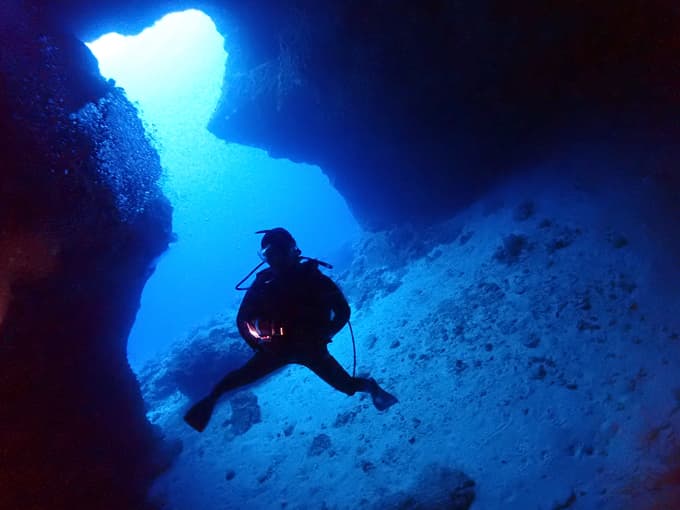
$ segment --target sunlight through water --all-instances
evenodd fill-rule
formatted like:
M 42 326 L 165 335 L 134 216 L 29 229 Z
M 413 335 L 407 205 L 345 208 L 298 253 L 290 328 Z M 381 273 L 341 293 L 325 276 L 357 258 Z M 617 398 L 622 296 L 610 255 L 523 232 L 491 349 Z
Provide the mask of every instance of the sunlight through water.
M 359 229 L 345 202 L 318 167 L 271 159 L 263 150 L 226 143 L 209 132 L 206 126 L 220 97 L 224 75 L 228 70 L 224 39 L 208 16 L 196 9 L 168 15 L 136 36 L 108 34 L 87 45 L 98 59 L 102 76 L 115 81 L 137 108 L 154 147 L 158 150 L 163 168 L 162 189 L 173 205 L 173 230 L 179 239 L 161 259 L 155 272 L 145 287 L 140 310 L 129 339 L 128 352 L 130 362 L 135 370 L 201 323 L 234 307 L 241 296 L 233 290 L 234 284 L 258 262 L 256 255 L 259 240 L 254 231 L 282 225 L 292 231 L 305 255 L 332 259 L 358 236 Z

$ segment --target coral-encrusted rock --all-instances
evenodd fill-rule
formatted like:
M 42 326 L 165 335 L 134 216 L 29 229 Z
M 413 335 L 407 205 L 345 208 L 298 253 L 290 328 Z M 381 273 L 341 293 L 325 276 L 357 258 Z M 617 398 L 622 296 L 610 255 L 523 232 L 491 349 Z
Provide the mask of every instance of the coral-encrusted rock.
M 191 400 L 204 397 L 217 382 L 228 372 L 242 366 L 254 353 L 241 338 L 235 326 L 230 328 L 222 324 L 214 324 L 204 329 L 200 328 L 188 339 L 175 345 L 164 359 L 147 363 L 140 376 L 145 397 L 151 406 L 179 390 Z
M 98 75 L 96 63 L 81 41 L 41 24 L 9 0 L 0 6 L 0 344 L 0 481 L 0 508 L 45 509 L 99 508 L 145 509 L 147 487 L 169 460 L 145 415 L 139 387 L 126 359 L 126 341 L 153 260 L 165 250 L 171 237 L 170 208 L 155 182 L 160 174 L 159 159 L 147 141 L 133 106 Z
M 242 390 L 234 394 L 230 399 L 231 409 L 232 413 L 230 418 L 223 423 L 223 427 L 228 427 L 230 433 L 234 436 L 243 435 L 256 424 L 261 422 L 261 410 L 259 406 L 257 397 L 252 391 Z

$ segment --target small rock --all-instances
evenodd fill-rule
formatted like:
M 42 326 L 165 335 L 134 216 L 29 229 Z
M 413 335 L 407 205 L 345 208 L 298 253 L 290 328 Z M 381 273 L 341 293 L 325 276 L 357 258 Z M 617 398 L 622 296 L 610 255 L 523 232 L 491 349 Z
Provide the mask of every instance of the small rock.
M 358 410 L 355 409 L 338 414 L 334 423 L 333 426 L 337 428 L 348 424 L 352 422 L 358 413 Z
M 455 371 L 458 375 L 464 371 L 468 368 L 468 364 L 462 360 L 458 359 L 460 360 L 456 360 L 455 367 Z
M 475 233 L 473 231 L 469 231 L 464 233 L 463 233 L 459 239 L 459 243 L 461 246 L 466 244 L 472 237 Z
M 511 265 L 519 261 L 520 256 L 529 249 L 529 245 L 528 238 L 523 235 L 511 234 L 503 238 L 503 245 L 497 248 L 496 252 L 494 254 L 494 258 L 500 262 L 507 265 Z
M 582 310 L 587 311 L 592 309 L 591 299 L 589 295 L 585 294 L 581 296 L 580 295 L 577 305 L 578 308 Z
M 375 469 L 375 466 L 372 462 L 364 460 L 361 463 L 361 467 L 363 472 L 367 473 Z
M 616 249 L 620 249 L 628 245 L 629 241 L 623 236 L 619 234 L 611 234 L 608 239 L 608 240 Z
M 528 337 L 523 341 L 523 345 L 528 348 L 536 348 L 540 345 L 540 340 L 539 336 L 535 333 L 530 333 Z
M 513 213 L 513 219 L 517 221 L 524 221 L 534 216 L 535 212 L 535 205 L 533 201 L 527 200 L 518 205 L 515 209 Z
M 559 232 L 558 236 L 551 241 L 546 245 L 547 253 L 552 254 L 559 250 L 569 247 L 582 232 L 578 229 L 573 229 L 566 227 Z
M 599 325 L 594 322 L 590 322 L 585 320 L 579 320 L 577 327 L 579 331 L 593 331 L 601 329 Z
M 372 349 L 376 344 L 378 340 L 378 337 L 374 334 L 370 334 L 368 337 L 368 349 Z
M 531 376 L 532 379 L 541 380 L 542 380 L 546 377 L 547 373 L 546 369 L 545 369 L 544 365 L 540 364 L 536 369 L 535 368 Z
M 272 476 L 274 474 L 274 470 L 273 466 L 269 466 L 267 470 L 264 474 L 258 476 L 257 479 L 258 483 L 262 484 L 269 480 Z
M 571 493 L 564 501 L 555 503 L 552 508 L 552 510 L 565 510 L 571 507 L 575 503 L 577 498 L 575 493 L 572 491 Z
M 443 255 L 443 251 L 441 249 L 437 248 L 427 256 L 428 263 L 429 262 L 431 262 L 435 260 Z
M 245 433 L 254 425 L 261 422 L 261 413 L 257 397 L 252 391 L 242 391 L 234 395 L 230 400 L 232 411 L 232 417 L 224 422 L 222 426 L 231 426 L 231 432 L 236 435 L 241 435 Z
M 325 434 L 320 434 L 315 436 L 310 447 L 308 452 L 308 456 L 318 456 L 329 449 L 331 446 L 331 440 L 329 436 Z

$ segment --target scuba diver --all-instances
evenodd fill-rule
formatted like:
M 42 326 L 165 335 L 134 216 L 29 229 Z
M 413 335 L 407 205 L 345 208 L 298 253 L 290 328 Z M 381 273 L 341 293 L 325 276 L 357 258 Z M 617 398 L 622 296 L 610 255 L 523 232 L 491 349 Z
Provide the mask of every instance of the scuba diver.
M 239 333 L 255 353 L 243 366 L 226 374 L 207 396 L 191 407 L 183 418 L 191 427 L 200 432 L 207 426 L 218 399 L 225 393 L 256 381 L 289 364 L 297 364 L 305 366 L 334 388 L 350 396 L 357 392 L 369 393 L 376 408 L 382 412 L 399 401 L 381 388 L 373 378 L 351 377 L 328 351 L 327 345 L 349 320 L 350 308 L 344 296 L 335 283 L 318 269 L 318 265 L 328 265 L 320 261 L 302 256 L 292 235 L 281 227 L 257 232 L 262 235 L 260 256 L 264 260 L 235 287 L 247 291 L 236 318 Z M 239 286 L 266 262 L 269 267 L 257 273 L 254 283 L 246 289 Z

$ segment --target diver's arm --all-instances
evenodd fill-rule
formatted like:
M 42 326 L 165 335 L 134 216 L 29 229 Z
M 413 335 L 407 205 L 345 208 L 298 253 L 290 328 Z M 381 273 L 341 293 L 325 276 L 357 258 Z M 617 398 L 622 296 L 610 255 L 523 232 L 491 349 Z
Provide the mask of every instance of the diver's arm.
M 349 320 L 351 312 L 348 302 L 340 289 L 331 279 L 322 274 L 322 295 L 332 313 L 328 324 L 323 333 L 324 338 L 330 339 L 342 329 Z

